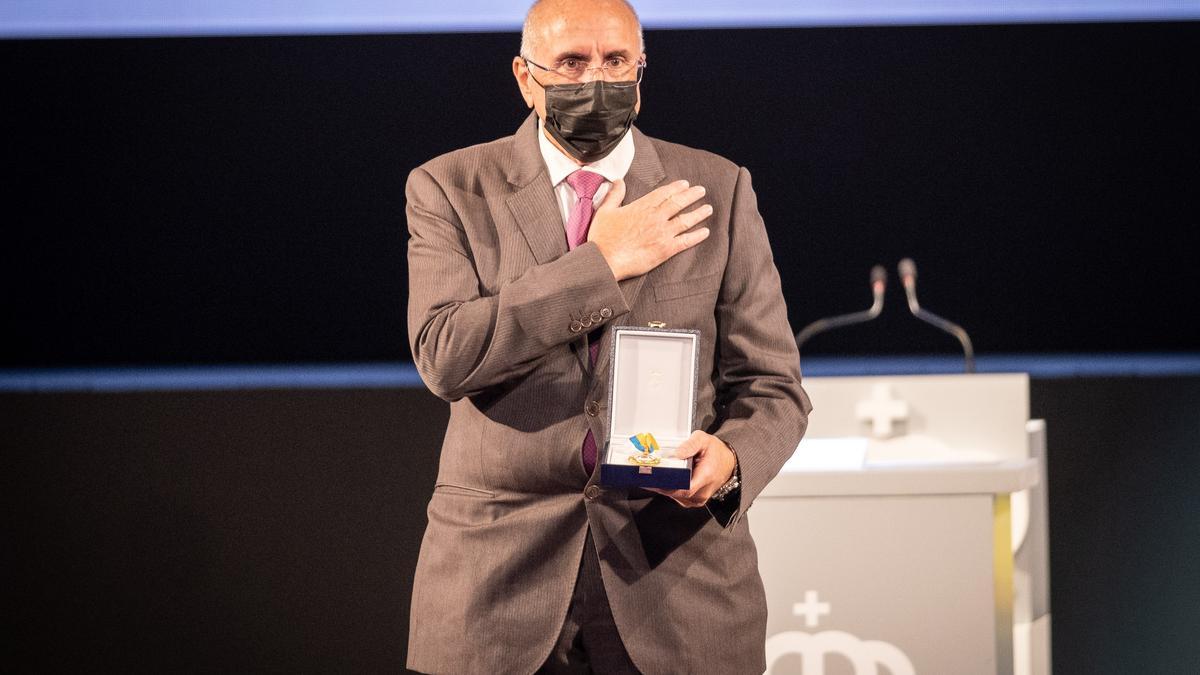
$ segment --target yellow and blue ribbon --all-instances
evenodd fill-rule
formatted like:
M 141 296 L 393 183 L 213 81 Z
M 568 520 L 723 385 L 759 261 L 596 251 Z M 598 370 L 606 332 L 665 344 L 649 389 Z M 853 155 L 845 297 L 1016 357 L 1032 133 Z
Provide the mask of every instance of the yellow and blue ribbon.
M 636 434 L 629 439 L 634 446 L 641 452 L 648 454 L 658 451 L 660 448 L 654 436 L 648 432 Z

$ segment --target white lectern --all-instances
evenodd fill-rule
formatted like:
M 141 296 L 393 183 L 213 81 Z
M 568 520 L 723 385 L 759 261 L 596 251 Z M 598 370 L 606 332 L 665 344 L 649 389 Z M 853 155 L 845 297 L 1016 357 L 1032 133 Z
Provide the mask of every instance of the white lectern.
M 813 675 L 934 673 L 1039 675 L 1049 672 L 1049 617 L 1043 422 L 1029 419 L 1028 376 L 1023 374 L 805 378 L 814 407 L 808 432 L 791 461 L 755 502 L 749 521 L 756 541 L 769 609 L 767 649 L 768 673 Z

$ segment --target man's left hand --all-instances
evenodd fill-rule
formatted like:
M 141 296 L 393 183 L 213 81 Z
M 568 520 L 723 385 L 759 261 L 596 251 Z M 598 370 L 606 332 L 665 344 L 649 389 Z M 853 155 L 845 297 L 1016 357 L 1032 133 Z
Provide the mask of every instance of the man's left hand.
M 646 489 L 669 497 L 684 507 L 693 508 L 704 506 L 715 492 L 731 478 L 738 462 L 733 451 L 716 436 L 697 430 L 676 449 L 673 456 L 680 459 L 694 457 L 690 488 L 686 490 L 666 490 L 651 488 Z

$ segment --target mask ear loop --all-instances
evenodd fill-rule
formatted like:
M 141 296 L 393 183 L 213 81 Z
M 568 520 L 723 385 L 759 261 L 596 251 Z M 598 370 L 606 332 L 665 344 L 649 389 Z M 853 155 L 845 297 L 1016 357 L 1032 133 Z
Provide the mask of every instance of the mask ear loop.
M 533 70 L 529 67 L 532 65 L 545 70 L 545 68 L 528 60 L 525 56 L 519 55 L 519 56 L 525 64 L 530 78 L 544 90 L 546 86 L 533 76 Z

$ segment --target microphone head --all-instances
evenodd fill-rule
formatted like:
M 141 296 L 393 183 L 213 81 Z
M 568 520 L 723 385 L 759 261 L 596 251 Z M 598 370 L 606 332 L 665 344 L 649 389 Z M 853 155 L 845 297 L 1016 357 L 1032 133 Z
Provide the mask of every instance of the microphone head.
M 886 287 L 886 269 L 881 265 L 876 265 L 872 267 L 870 274 L 870 279 L 872 288 L 881 291 Z
M 903 258 L 898 265 L 898 272 L 902 280 L 906 283 L 916 279 L 917 273 L 915 262 L 910 258 Z

